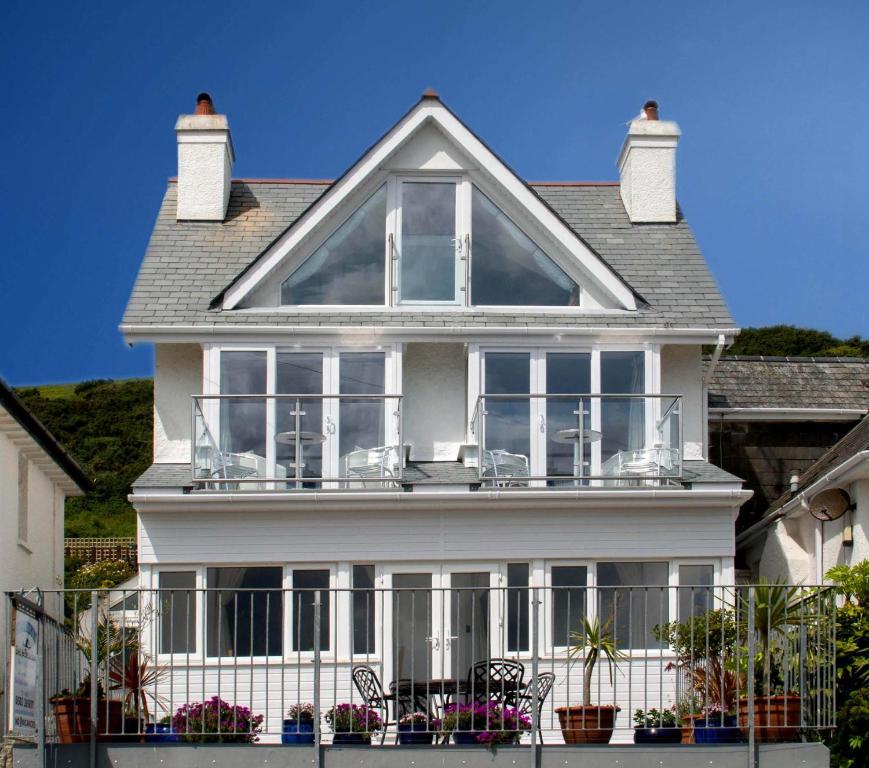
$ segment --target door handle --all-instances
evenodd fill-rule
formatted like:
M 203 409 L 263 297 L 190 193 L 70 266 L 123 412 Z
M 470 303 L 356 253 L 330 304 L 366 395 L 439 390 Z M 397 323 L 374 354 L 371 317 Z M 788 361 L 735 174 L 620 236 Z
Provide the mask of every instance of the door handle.
M 434 635 L 425 638 L 426 642 L 431 644 L 433 652 L 439 650 L 440 645 L 438 636 Z
M 452 643 L 450 642 L 453 640 L 457 640 L 459 636 L 452 635 L 454 636 L 447 636 L 445 639 L 445 650 L 449 651 L 451 648 Z

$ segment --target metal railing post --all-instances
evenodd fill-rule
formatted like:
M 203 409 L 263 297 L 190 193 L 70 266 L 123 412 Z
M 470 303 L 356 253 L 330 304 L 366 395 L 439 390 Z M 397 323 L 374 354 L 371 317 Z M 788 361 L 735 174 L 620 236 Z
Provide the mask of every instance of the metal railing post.
M 749 594 L 747 624 L 748 666 L 746 683 L 748 702 L 748 724 L 749 728 L 748 749 L 748 768 L 755 768 L 755 741 L 756 737 L 755 708 L 755 592 L 754 586 L 748 586 Z
M 90 630 L 91 634 L 90 683 L 90 707 L 89 764 L 90 768 L 96 768 L 96 741 L 98 722 L 98 681 L 97 677 L 98 671 L 98 590 L 91 590 L 91 623 Z
M 313 695 L 314 721 L 314 738 L 316 754 L 316 766 L 320 768 L 322 762 L 321 739 L 320 711 L 321 705 L 321 618 L 321 590 L 316 590 L 314 594 L 314 619 L 313 624 L 314 646 L 314 656 L 313 660 L 314 668 Z
M 539 665 L 539 608 L 538 587 L 532 587 L 532 606 L 531 639 L 532 656 L 531 703 L 532 710 L 531 715 L 531 768 L 535 768 L 537 761 L 537 747 L 538 729 L 540 728 L 539 717 L 538 683 Z

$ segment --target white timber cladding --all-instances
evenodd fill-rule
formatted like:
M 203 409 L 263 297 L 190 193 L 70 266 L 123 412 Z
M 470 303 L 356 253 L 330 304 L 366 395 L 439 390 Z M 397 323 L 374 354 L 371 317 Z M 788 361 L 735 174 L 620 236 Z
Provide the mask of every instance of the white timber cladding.
M 595 286 L 604 306 L 630 310 L 637 309 L 634 295 L 628 286 L 595 254 L 507 167 L 437 100 L 425 99 L 416 106 L 341 179 L 287 232 L 265 254 L 249 272 L 225 293 L 223 309 L 233 309 L 244 305 L 245 299 L 282 265 L 290 254 L 307 242 L 311 253 L 310 239 L 323 238 L 323 222 L 338 223 L 351 212 L 346 209 L 347 200 L 358 199 L 360 188 L 372 192 L 391 174 L 404 171 L 454 172 L 457 164 L 500 206 L 509 200 L 508 213 L 521 215 L 517 223 L 524 227 L 533 226 L 529 234 L 535 237 L 543 235 L 548 239 L 540 245 L 552 244 L 557 252 L 551 255 L 568 254 L 569 260 L 565 265 L 569 271 L 581 271 L 583 288 L 589 284 Z M 413 162 L 413 167 L 401 167 Z
M 315 504 L 281 512 L 256 512 L 240 502 L 236 511 L 139 512 L 140 562 L 148 564 L 321 562 L 325 552 L 335 561 L 375 562 L 469 560 L 506 560 L 544 558 L 624 559 L 731 558 L 734 550 L 733 520 L 738 501 L 726 508 L 662 509 L 631 510 L 629 506 L 601 514 L 592 511 L 554 510 L 535 512 L 533 500 L 525 510 L 508 510 L 469 501 L 464 511 L 410 510 L 397 506 L 379 511 L 360 511 L 349 505 L 346 511 L 324 511 Z
M 153 447 L 155 463 L 185 463 L 190 461 L 191 449 L 191 395 L 200 393 L 203 377 L 203 352 L 200 344 L 156 344 L 155 349 L 154 386 L 154 428 Z

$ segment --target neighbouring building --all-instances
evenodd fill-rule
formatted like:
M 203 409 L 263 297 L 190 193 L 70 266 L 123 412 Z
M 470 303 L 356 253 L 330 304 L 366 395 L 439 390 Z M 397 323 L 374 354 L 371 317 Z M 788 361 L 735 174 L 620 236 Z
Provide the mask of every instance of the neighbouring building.
M 84 472 L 6 383 L 0 380 L 0 625 L 3 629 L 0 639 L 0 732 L 6 733 L 8 710 L 6 695 L 8 689 L 7 668 L 9 653 L 7 628 L 9 619 L 7 592 L 22 591 L 35 603 L 40 603 L 54 619 L 63 620 L 63 600 L 57 591 L 63 588 L 64 565 L 63 544 L 65 499 L 83 495 L 91 485 Z
M 624 695 L 617 728 L 630 735 L 630 702 L 674 700 L 677 675 L 666 670 L 655 625 L 695 609 L 674 591 L 734 583 L 734 520 L 749 495 L 740 479 L 709 460 L 703 344 L 723 349 L 738 332 L 675 197 L 678 124 L 659 120 L 654 104 L 630 124 L 618 155 L 619 182 L 528 182 L 519 177 L 432 92 L 428 92 L 336 181 L 231 178 L 235 151 L 226 118 L 201 94 L 196 113 L 177 119 L 178 177 L 170 180 L 120 329 L 128 342 L 155 347 L 154 463 L 134 484 L 141 586 L 162 596 L 153 641 L 158 658 L 176 661 L 172 705 L 249 685 L 254 706 L 277 728 L 286 697 L 310 699 L 314 645 L 314 590 L 322 590 L 320 653 L 330 702 L 351 695 L 350 667 L 361 661 L 375 666 L 384 685 L 410 677 L 463 678 L 470 661 L 494 654 L 528 660 L 533 588 L 541 590 L 538 643 L 557 679 L 543 715 L 577 695 L 565 653 L 581 617 L 597 614 L 633 653 L 614 683 L 631 693 L 615 694 L 603 671 L 595 697 L 605 702 Z

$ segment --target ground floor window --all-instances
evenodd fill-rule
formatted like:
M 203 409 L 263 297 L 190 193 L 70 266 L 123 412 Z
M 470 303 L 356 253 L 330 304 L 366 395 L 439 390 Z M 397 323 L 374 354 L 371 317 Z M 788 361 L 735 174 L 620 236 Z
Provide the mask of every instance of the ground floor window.
M 293 591 L 292 596 L 292 640 L 291 647 L 294 652 L 314 652 L 315 625 L 314 627 L 316 593 L 319 591 L 321 608 L 320 615 L 320 651 L 328 650 L 331 635 L 330 626 L 330 571 L 326 569 L 293 569 L 292 574 Z
M 283 653 L 282 567 L 236 567 L 208 568 L 206 572 L 207 587 L 206 610 L 207 614 L 206 639 L 208 656 L 243 657 L 279 655 Z
M 684 564 L 679 566 L 678 573 L 679 584 L 678 607 L 679 620 L 683 621 L 691 617 L 700 616 L 711 610 L 713 601 L 714 567 L 710 564 Z
M 563 566 L 553 566 L 551 570 L 552 636 L 552 644 L 557 647 L 567 647 L 574 644 L 570 634 L 582 632 L 582 620 L 586 615 L 586 601 L 587 567 L 577 565 L 565 565 Z
M 624 649 L 662 648 L 662 642 L 655 638 L 654 627 L 669 622 L 669 564 L 665 562 L 602 562 L 597 564 L 598 604 L 601 625 L 616 638 L 619 646 Z
M 158 632 L 160 653 L 173 654 L 185 654 L 196 653 L 196 624 L 197 614 L 196 575 L 195 571 L 164 571 L 159 574 L 158 613 L 159 628 Z
M 511 652 L 523 652 L 529 650 L 529 592 L 528 588 L 530 571 L 528 563 L 507 563 L 507 592 L 506 596 L 507 608 L 507 650 Z
M 361 655 L 375 654 L 375 639 L 376 621 L 374 581 L 375 565 L 352 565 L 352 577 L 353 593 L 352 597 L 353 625 L 353 653 Z

